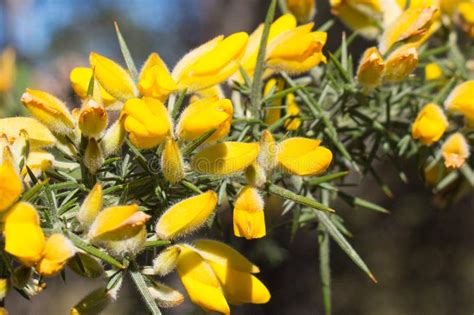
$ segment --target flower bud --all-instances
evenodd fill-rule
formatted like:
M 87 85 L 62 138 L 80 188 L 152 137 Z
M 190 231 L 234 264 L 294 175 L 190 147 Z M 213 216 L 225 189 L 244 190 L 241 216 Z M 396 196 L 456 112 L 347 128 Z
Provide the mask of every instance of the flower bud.
M 129 134 L 130 141 L 136 146 L 141 149 L 145 149 L 152 148 L 162 143 L 172 131 L 171 120 L 166 108 L 159 100 L 149 97 L 144 97 L 143 99 L 133 98 L 126 102 L 122 110 L 121 116 L 123 116 L 125 129 Z
M 95 77 L 99 83 L 110 95 L 123 102 L 135 97 L 138 95 L 138 91 L 133 81 L 128 72 L 115 62 L 99 54 L 92 52 L 89 57 L 91 66 L 94 72 Z
M 16 170 L 12 159 L 8 158 L 2 160 L 0 166 L 0 190 L 1 194 L 0 203 L 0 212 L 4 211 L 11 207 L 17 200 L 20 196 L 23 191 L 23 186 L 22 181 L 19 175 Z
M 160 253 L 153 261 L 153 269 L 155 275 L 164 276 L 175 270 L 178 257 L 181 252 L 180 246 L 170 246 L 161 251 Z
M 70 315 L 77 315 L 96 314 L 100 314 L 108 305 L 112 301 L 112 297 L 105 287 L 96 289 L 90 293 L 86 296 L 70 310 Z
M 21 96 L 21 101 L 25 107 L 29 110 L 32 115 L 47 126 L 52 131 L 62 135 L 68 135 L 74 130 L 74 119 L 64 103 L 52 95 L 48 93 L 39 90 L 27 89 L 25 93 Z
M 116 257 L 122 258 L 125 257 L 134 257 L 140 253 L 145 247 L 147 233 L 145 225 L 143 225 L 137 228 L 138 232 L 132 236 L 124 239 L 104 241 L 98 242 L 107 249 L 110 254 Z
M 383 74 L 383 82 L 398 82 L 404 79 L 412 73 L 415 69 L 418 63 L 418 54 L 417 49 L 412 45 L 409 44 L 402 46 L 389 55 L 386 61 L 385 70 Z
M 176 238 L 194 231 L 201 227 L 207 219 L 214 211 L 217 205 L 217 194 L 212 191 L 208 191 L 201 194 L 184 200 L 174 205 L 165 211 L 156 224 L 156 234 L 161 239 L 168 240 Z
M 103 198 L 102 187 L 100 183 L 97 183 L 92 189 L 87 196 L 83 202 L 77 214 L 77 219 L 83 226 L 88 227 L 91 225 L 99 213 L 102 209 L 103 205 Z
M 6 135 L 9 142 L 12 142 L 19 137 L 21 130 L 27 131 L 29 143 L 31 149 L 42 147 L 51 146 L 55 144 L 57 140 L 46 126 L 41 123 L 37 120 L 33 118 L 27 117 L 11 117 L 7 118 L 0 118 L 0 134 Z
M 284 71 L 293 74 L 299 74 L 310 70 L 321 62 L 326 63 L 326 58 L 322 53 L 322 49 L 326 43 L 327 33 L 316 31 L 311 33 L 314 23 L 308 23 L 308 24 L 292 29 L 281 34 L 277 37 L 269 44 L 265 59 L 267 66 L 278 71 Z
M 412 127 L 412 137 L 415 139 L 419 139 L 420 142 L 426 145 L 430 145 L 440 139 L 446 130 L 448 126 L 448 122 L 444 114 L 442 109 L 436 104 L 431 103 L 424 106 L 418 114 L 414 123 Z
M 5 93 L 11 90 L 14 82 L 16 70 L 15 65 L 16 54 L 14 48 L 8 47 L 1 52 L 0 57 L 0 93 L 4 94 Z
M 469 147 L 468 143 L 466 139 L 461 133 L 457 132 L 449 137 L 445 142 L 442 147 L 442 155 L 444 159 L 445 166 L 448 168 L 460 168 L 464 164 L 466 159 L 468 158 L 470 154 Z
M 142 95 L 156 98 L 163 101 L 167 98 L 169 94 L 175 92 L 178 88 L 175 82 L 171 76 L 166 65 L 157 53 L 152 53 L 148 58 L 143 67 L 139 77 L 138 88 Z
M 116 121 L 106 130 L 105 134 L 102 138 L 100 145 L 101 145 L 102 151 L 105 157 L 117 153 L 121 148 L 125 140 L 126 135 L 126 131 L 124 127 L 124 115 Z
M 194 170 L 200 173 L 222 175 L 227 175 L 238 172 L 243 170 L 255 161 L 259 152 L 259 143 L 253 143 L 229 142 L 223 142 L 209 146 L 198 153 L 192 158 L 191 165 Z
M 332 160 L 332 152 L 327 148 L 320 146 L 320 140 L 309 139 L 309 138 L 296 137 L 294 138 L 290 138 L 285 140 L 280 143 L 280 150 L 278 156 L 278 160 L 283 170 L 296 175 L 303 176 L 313 176 L 325 171 L 329 166 Z
M 262 187 L 265 183 L 267 179 L 265 169 L 258 163 L 254 163 L 247 167 L 244 174 L 249 184 L 256 187 Z
M 90 81 L 93 75 L 93 71 L 91 68 L 83 67 L 76 67 L 71 70 L 70 75 L 70 79 L 71 85 L 75 93 L 82 99 L 85 99 L 89 96 L 87 95 Z M 103 102 L 104 106 L 107 107 L 117 102 L 115 98 L 111 95 L 94 79 L 94 87 L 93 94 L 92 98 L 98 102 Z
M 38 273 L 44 276 L 52 276 L 62 270 L 64 266 L 71 257 L 75 255 L 75 250 L 74 246 L 71 241 L 61 234 L 57 233 L 51 235 L 47 240 L 45 245 L 44 252 L 41 259 L 36 266 Z
M 299 107 L 295 101 L 295 96 L 293 93 L 289 93 L 286 98 L 287 106 L 286 111 L 288 116 L 296 116 L 285 120 L 284 127 L 285 127 L 287 131 L 292 131 L 296 130 L 300 127 L 301 123 L 301 119 L 298 116 L 300 115 L 300 111 Z
M 108 122 L 108 116 L 104 106 L 98 103 L 92 99 L 86 99 L 79 113 L 78 123 L 81 131 L 82 135 L 89 137 L 98 137 L 106 127 Z
M 234 205 L 233 218 L 234 234 L 238 237 L 244 237 L 247 239 L 254 239 L 264 237 L 266 234 L 265 219 L 263 210 L 264 208 L 264 202 L 257 189 L 250 186 L 247 186 L 242 189 L 237 198 Z
M 161 168 L 164 176 L 171 184 L 175 184 L 179 182 L 184 176 L 184 162 L 178 145 L 170 136 L 166 142 L 161 158 Z
M 272 171 L 276 167 L 278 163 L 278 158 L 279 146 L 270 131 L 264 130 L 261 137 L 260 142 L 260 150 L 257 159 L 258 164 L 264 168 L 267 173 Z
M 95 174 L 102 165 L 103 165 L 104 161 L 104 156 L 100 147 L 95 138 L 90 138 L 88 141 L 86 149 L 84 155 L 83 159 L 84 164 L 89 170 L 91 174 Z
M 229 132 L 232 120 L 233 112 L 233 107 L 231 101 L 228 99 L 218 99 L 213 97 L 211 98 L 198 100 L 190 104 L 182 113 L 177 126 L 177 134 L 180 139 L 191 141 L 197 138 L 212 129 L 217 129 L 207 140 L 208 142 L 218 140 L 226 136 Z
M 425 79 L 426 81 L 430 81 L 437 80 L 441 78 L 443 74 L 443 72 L 441 68 L 438 64 L 434 63 L 430 63 L 425 66 Z
M 193 50 L 184 56 L 173 69 L 172 76 L 177 83 L 179 89 L 186 89 L 190 92 L 207 88 L 224 81 L 238 70 L 242 56 L 244 55 L 248 40 L 248 35 L 243 32 L 239 32 L 231 35 L 227 37 L 219 36 Z
M 360 84 L 368 91 L 380 85 L 384 71 L 385 67 L 385 63 L 382 57 L 376 47 L 371 47 L 366 50 L 363 55 L 358 68 L 357 75 L 357 79 Z
M 151 295 L 156 301 L 159 306 L 163 308 L 168 308 L 177 306 L 183 302 L 184 298 L 182 294 L 178 291 L 168 286 L 158 282 L 153 281 L 152 285 L 148 287 L 148 289 Z
M 297 19 L 299 23 L 305 23 L 311 21 L 314 17 L 316 13 L 316 0 L 286 0 L 286 2 L 288 9 Z
M 462 83 L 454 88 L 446 100 L 444 105 L 447 110 L 451 112 L 464 115 L 468 121 L 474 121 L 474 80 L 470 80 Z

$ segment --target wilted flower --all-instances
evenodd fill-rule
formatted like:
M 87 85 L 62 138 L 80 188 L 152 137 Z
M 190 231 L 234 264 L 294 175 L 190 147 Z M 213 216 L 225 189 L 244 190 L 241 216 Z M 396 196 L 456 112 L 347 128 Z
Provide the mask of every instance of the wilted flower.
M 430 145 L 440 139 L 446 130 L 448 126 L 448 122 L 444 114 L 442 109 L 436 104 L 431 103 L 424 106 L 419 113 L 412 127 L 412 137 L 415 139 L 419 139 L 422 143 L 426 145 Z
M 363 55 L 358 67 L 357 74 L 357 79 L 360 84 L 368 91 L 376 87 L 381 83 L 383 74 L 385 69 L 385 62 L 376 47 L 371 47 L 366 50 Z
M 108 120 L 108 116 L 106 111 L 103 105 L 99 103 L 92 99 L 86 99 L 83 104 L 79 112 L 78 122 L 79 128 L 81 131 L 82 135 L 89 137 L 98 137 L 104 130 L 107 126 Z
M 442 155 L 444 159 L 445 166 L 448 168 L 459 168 L 463 165 L 465 161 L 470 155 L 468 143 L 466 139 L 461 133 L 457 132 L 449 137 L 445 142 L 442 147 Z
M 383 81 L 388 82 L 398 82 L 404 79 L 412 73 L 415 69 L 418 63 L 418 54 L 417 50 L 412 44 L 407 44 L 402 46 L 397 49 L 392 53 L 387 58 L 383 75 Z

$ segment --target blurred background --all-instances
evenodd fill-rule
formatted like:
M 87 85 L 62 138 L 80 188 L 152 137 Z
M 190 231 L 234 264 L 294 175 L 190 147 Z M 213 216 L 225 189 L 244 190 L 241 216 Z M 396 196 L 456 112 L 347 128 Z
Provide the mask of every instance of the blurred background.
M 370 178 L 360 183 L 356 177 L 352 180 L 358 186 L 350 191 L 391 210 L 390 215 L 352 209 L 341 203 L 334 206 L 345 220 L 347 226 L 354 235 L 351 242 L 372 270 L 380 283 L 374 285 L 335 244 L 331 244 L 333 288 L 333 313 L 337 315 L 389 315 L 412 314 L 421 315 L 474 314 L 474 197 L 472 191 L 463 198 L 445 209 L 438 208 L 428 187 L 424 186 L 414 165 L 406 164 L 408 174 L 412 174 L 408 184 L 402 183 L 395 172 L 382 161 L 378 167 L 395 194 L 389 199 Z M 74 101 L 69 83 L 69 72 L 74 66 L 87 65 L 89 51 L 96 51 L 123 63 L 112 22 L 117 21 L 137 64 L 142 63 L 151 52 L 158 52 L 171 68 L 186 51 L 218 35 L 241 31 L 251 32 L 264 18 L 269 0 L 66 0 L 1 0 L 0 5 L 0 48 L 13 47 L 16 51 L 17 67 L 14 88 L 2 95 L 3 101 L 16 104 L 17 114 L 21 113 L 20 96 L 26 86 L 49 91 L 74 106 Z M 318 261 L 318 247 L 316 226 L 309 226 L 299 231 L 294 239 L 290 240 L 289 226 L 272 229 L 270 237 L 255 241 L 238 240 L 228 233 L 224 235 L 228 241 L 261 267 L 261 278 L 273 294 L 269 304 L 261 306 L 250 305 L 233 308 L 234 314 L 323 314 Z M 17 292 L 10 292 L 7 298 L 7 308 L 11 314 L 67 314 L 72 306 L 93 289 L 100 285 L 101 280 L 84 280 L 68 272 L 65 284 L 59 277 L 48 281 L 48 290 L 27 303 Z M 107 308 L 104 314 L 145 314 L 145 308 L 128 281 L 120 292 L 116 303 Z M 329 33 L 327 50 L 332 51 L 339 46 L 342 32 L 347 30 L 337 21 Z M 319 0 L 316 27 L 331 18 L 327 1 Z M 205 314 L 188 303 L 171 310 L 164 310 L 164 314 Z M 359 38 L 351 49 L 356 61 L 369 43 Z M 170 276 L 165 282 L 181 288 L 175 276 Z M 282 220 L 274 217 L 269 209 L 270 225 Z M 222 212 L 221 217 L 230 219 L 230 212 Z

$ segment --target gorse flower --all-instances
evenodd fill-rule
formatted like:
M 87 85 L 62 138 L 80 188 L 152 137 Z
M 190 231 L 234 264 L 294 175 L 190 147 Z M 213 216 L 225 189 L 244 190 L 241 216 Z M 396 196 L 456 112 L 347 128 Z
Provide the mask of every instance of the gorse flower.
M 313 19 L 316 13 L 316 0 L 285 0 L 289 11 L 297 18 L 298 22 L 303 23 L 307 22 Z
M 468 142 L 465 138 L 461 133 L 457 132 L 449 137 L 447 139 L 443 145 L 441 151 L 442 149 L 442 155 L 444 159 L 445 166 L 449 168 L 460 168 L 465 162 L 465 161 L 470 155 Z
M 233 218 L 234 234 L 238 237 L 244 237 L 247 239 L 251 239 L 260 238 L 266 235 L 266 230 L 264 214 L 264 201 L 257 189 L 250 186 L 245 186 L 238 195 L 234 205 Z
M 442 109 L 436 104 L 431 103 L 424 106 L 418 114 L 414 123 L 412 127 L 412 137 L 419 140 L 426 145 L 430 145 L 440 139 L 446 130 L 448 126 L 448 122 L 444 114 Z
M 470 125 L 474 123 L 474 80 L 470 80 L 472 81 L 467 81 L 455 87 L 449 95 L 444 104 L 445 108 L 450 112 L 461 114 L 466 118 L 468 124 Z

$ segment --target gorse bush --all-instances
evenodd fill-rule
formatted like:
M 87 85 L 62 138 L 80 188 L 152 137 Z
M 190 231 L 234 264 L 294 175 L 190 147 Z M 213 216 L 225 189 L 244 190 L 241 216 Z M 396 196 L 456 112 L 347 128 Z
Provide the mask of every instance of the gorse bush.
M 184 295 L 159 279 L 176 270 L 190 301 L 206 310 L 230 314 L 230 304 L 271 304 L 271 293 L 258 276 L 260 269 L 224 241 L 227 231 L 248 240 L 272 236 L 273 227 L 265 218 L 268 196 L 277 196 L 289 239 L 302 227 L 317 225 L 323 298 L 327 315 L 331 313 L 330 242 L 335 242 L 361 270 L 376 283 L 376 278 L 346 238 L 350 235 L 333 205 L 335 200 L 368 210 L 387 213 L 387 209 L 344 191 L 350 171 L 352 180 L 372 175 L 389 198 L 392 192 L 375 167 L 379 160 L 387 160 L 405 181 L 404 161 L 415 160 L 422 176 L 444 206 L 474 186 L 469 144 L 474 141 L 474 61 L 473 57 L 474 3 L 467 1 L 330 1 L 333 14 L 354 31 L 351 35 L 340 34 L 341 46 L 334 52 L 326 51 L 327 31 L 334 25 L 332 20 L 318 28 L 311 22 L 317 9 L 314 1 L 279 1 L 282 16 L 275 17 L 277 2 L 272 0 L 264 23 L 249 35 L 243 32 L 217 37 L 188 52 L 171 71 L 156 52 L 151 54 L 139 72 L 117 24 L 116 31 L 126 67 L 94 51 L 90 55 L 90 68 L 76 67 L 70 73 L 71 86 L 83 104 L 71 110 L 67 104 L 45 91 L 27 88 L 20 100 L 32 116 L 0 118 L 0 207 L 4 238 L 0 263 L 2 298 L 11 287 L 28 299 L 44 290 L 46 277 L 65 275 L 65 267 L 86 278 L 105 278 L 104 284 L 71 307 L 71 314 L 99 313 L 116 298 L 124 278 L 129 275 L 151 313 L 160 314 L 160 308 L 175 307 L 184 301 Z M 2 94 L 10 88 L 14 68 L 14 51 L 4 51 L 0 64 Z M 367 48 L 358 62 L 348 50 L 359 35 L 376 41 L 378 45 Z M 232 227 L 219 217 L 227 210 L 233 213 Z M 209 238 L 192 237 L 199 230 Z

